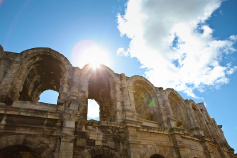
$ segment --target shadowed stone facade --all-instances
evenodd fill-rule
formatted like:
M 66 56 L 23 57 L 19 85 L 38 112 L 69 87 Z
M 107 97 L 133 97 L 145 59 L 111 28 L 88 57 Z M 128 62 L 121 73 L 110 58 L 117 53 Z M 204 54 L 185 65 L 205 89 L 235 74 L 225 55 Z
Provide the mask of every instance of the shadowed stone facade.
M 0 124 L 0 158 L 10 157 L 41 158 L 123 158 L 227 158 L 236 158 L 234 151 L 228 144 L 221 129 L 221 125 L 217 125 L 214 119 L 210 117 L 203 103 L 196 103 L 191 100 L 185 100 L 173 89 L 164 89 L 160 87 L 155 87 L 145 77 L 137 76 L 128 77 L 123 74 L 117 74 L 107 67 L 103 65 L 96 70 L 87 65 L 83 68 L 73 67 L 68 60 L 61 54 L 49 48 L 34 48 L 19 53 L 7 52 L 0 46 Z M 91 120 L 87 120 L 88 99 L 93 99 L 100 105 L 100 121 Z M 59 92 L 57 105 L 38 102 L 40 94 L 44 91 L 49 89 Z

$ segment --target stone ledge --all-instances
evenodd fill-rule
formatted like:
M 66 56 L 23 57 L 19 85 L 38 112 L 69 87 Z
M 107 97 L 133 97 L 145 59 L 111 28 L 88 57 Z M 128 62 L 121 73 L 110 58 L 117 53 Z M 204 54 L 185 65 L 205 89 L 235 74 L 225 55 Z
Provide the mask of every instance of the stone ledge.
M 16 107 L 26 109 L 32 109 L 45 111 L 56 112 L 57 110 L 57 105 L 55 104 L 51 104 L 40 102 L 35 103 L 28 101 L 16 101 L 18 102 L 14 102 L 12 106 L 12 107 Z

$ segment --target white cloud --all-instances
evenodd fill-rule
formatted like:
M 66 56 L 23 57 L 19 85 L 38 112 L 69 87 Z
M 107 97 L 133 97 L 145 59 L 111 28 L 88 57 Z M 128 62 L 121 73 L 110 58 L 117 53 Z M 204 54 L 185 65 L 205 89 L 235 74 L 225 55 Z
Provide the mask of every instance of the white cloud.
M 99 117 L 99 106 L 95 100 L 88 99 L 88 112 L 87 117 L 90 119 L 94 119 Z
M 128 49 L 119 48 L 117 54 L 134 57 L 138 58 L 138 59 L 144 68 L 148 68 L 145 74 L 149 80 L 157 86 L 161 86 L 165 88 L 171 87 L 184 92 L 193 97 L 196 97 L 192 90 L 197 89 L 202 91 L 204 86 L 212 86 L 217 87 L 228 82 L 229 81 L 225 74 L 231 74 L 237 69 L 234 67 L 220 64 L 223 53 L 227 54 L 227 55 L 235 51 L 233 44 L 237 41 L 237 36 L 232 35 L 228 40 L 216 40 L 212 35 L 213 31 L 205 22 L 216 9 L 220 7 L 222 0 L 162 0 L 129 0 L 127 4 L 127 8 L 124 16 L 118 14 L 118 28 L 122 36 L 125 35 L 132 40 L 131 41 Z
M 228 70 L 227 69 L 226 74 L 230 75 L 234 73 L 235 70 L 237 70 L 237 66 L 234 66 L 232 67 L 231 63 L 229 63 L 227 64 Z
M 122 56 L 128 56 L 129 54 L 129 52 L 124 50 L 124 48 L 119 48 L 117 51 L 117 55 Z

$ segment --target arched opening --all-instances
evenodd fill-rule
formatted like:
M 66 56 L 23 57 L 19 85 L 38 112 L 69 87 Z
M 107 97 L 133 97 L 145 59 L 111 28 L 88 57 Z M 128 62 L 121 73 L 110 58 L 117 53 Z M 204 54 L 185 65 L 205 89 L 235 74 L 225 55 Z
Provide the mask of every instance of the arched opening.
M 106 146 L 95 146 L 91 147 L 85 151 L 88 152 L 90 154 L 91 158 L 120 158 L 121 156 L 115 151 L 113 149 Z
M 51 90 L 47 90 L 41 93 L 39 98 L 39 102 L 42 102 L 52 104 L 57 104 L 57 102 L 59 94 L 58 92 Z
M 202 120 L 199 118 L 201 117 L 197 107 L 193 104 L 192 107 L 194 114 L 195 117 L 198 124 L 201 129 L 202 126 Z
M 99 117 L 101 121 L 110 121 L 114 120 L 113 111 L 113 99 L 111 96 L 112 92 L 113 94 L 113 90 L 111 87 L 111 80 L 110 76 L 107 72 L 100 69 L 96 69 L 98 70 L 94 70 L 91 75 L 88 82 L 88 99 L 94 99 L 99 106 Z
M 15 145 L 11 146 L 0 149 L 0 158 L 40 158 L 40 156 L 28 147 L 23 145 Z
M 39 54 L 39 55 L 31 57 L 29 60 L 30 66 L 29 64 L 26 71 L 25 69 L 25 77 L 23 77 L 24 84 L 23 85 L 22 92 L 21 90 L 19 100 L 24 101 L 31 101 L 36 102 L 39 100 L 39 96 L 43 91 L 48 90 L 53 90 L 59 92 L 60 85 L 60 81 L 62 77 L 61 62 L 57 59 L 51 55 L 43 54 Z
M 179 127 L 186 128 L 185 117 L 184 111 L 185 113 L 184 103 L 180 97 L 176 94 L 172 92 L 168 95 L 169 102 L 170 100 L 170 105 L 172 110 L 173 116 L 176 119 L 177 123 L 177 127 Z
M 157 106 L 157 102 L 152 88 L 145 82 L 141 80 L 138 80 L 133 83 L 133 93 L 134 97 L 135 105 L 136 110 L 140 118 L 150 120 L 154 120 L 153 115 L 152 115 L 156 110 Z
M 210 135 L 209 131 L 204 118 L 202 114 L 200 109 L 195 105 L 197 104 L 192 104 L 192 108 L 194 113 L 194 115 L 199 126 L 203 132 L 206 137 L 209 137 Z
M 112 158 L 108 156 L 103 154 L 98 154 L 100 155 L 96 155 L 92 158 Z
M 100 113 L 99 115 L 100 111 L 99 105 L 95 100 L 91 99 L 88 99 L 88 107 L 87 120 L 91 120 L 91 119 L 99 121 L 100 119 Z
M 151 158 L 164 158 L 164 157 L 158 154 L 155 154 L 150 157 Z

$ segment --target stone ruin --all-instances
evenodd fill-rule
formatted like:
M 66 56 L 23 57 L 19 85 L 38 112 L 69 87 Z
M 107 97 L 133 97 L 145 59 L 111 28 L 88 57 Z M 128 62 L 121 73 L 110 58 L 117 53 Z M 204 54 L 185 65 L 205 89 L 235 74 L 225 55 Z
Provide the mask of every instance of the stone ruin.
M 196 103 L 192 100 L 185 100 L 173 89 L 164 89 L 160 87 L 156 87 L 150 82 L 142 76 L 136 76 L 128 77 L 123 74 L 116 74 L 109 68 L 103 65 L 96 70 L 87 65 L 83 68 L 73 67 L 69 61 L 61 54 L 56 51 L 49 48 L 34 48 L 18 53 L 6 51 L 0 46 L 0 125 L 0 158 L 18 157 L 27 158 L 147 158 L 236 158 L 237 156 L 234 151 L 228 144 L 224 136 L 221 125 L 217 125 L 216 121 L 210 117 L 203 103 Z M 99 104 L 100 110 L 100 121 L 92 120 L 87 120 L 88 103 L 88 99 L 93 99 Z M 38 102 L 40 94 L 46 90 L 53 90 L 59 93 L 57 104 L 50 104 Z

